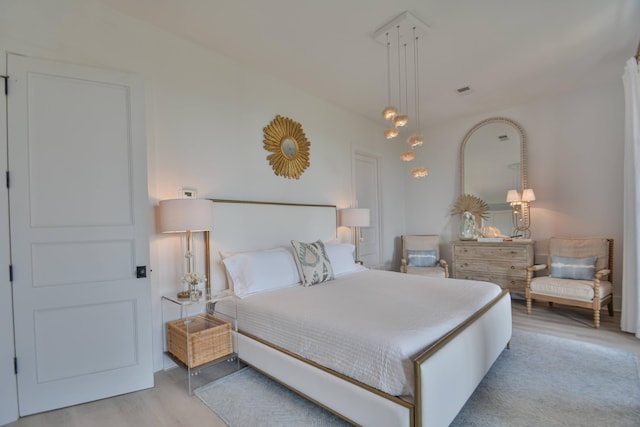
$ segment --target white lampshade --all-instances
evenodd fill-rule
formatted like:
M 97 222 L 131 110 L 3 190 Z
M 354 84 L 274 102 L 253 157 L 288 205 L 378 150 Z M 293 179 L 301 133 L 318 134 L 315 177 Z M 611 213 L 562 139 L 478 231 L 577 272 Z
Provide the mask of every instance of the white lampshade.
M 213 229 L 213 203 L 207 199 L 172 199 L 160 201 L 158 208 L 158 229 L 164 233 L 171 233 L 193 231 L 208 231 Z
M 532 189 L 525 189 L 523 192 L 522 197 L 522 201 L 527 202 L 535 201 L 536 200 L 534 192 Z
M 370 213 L 369 209 L 365 208 L 348 208 L 339 210 L 339 225 L 344 226 L 369 227 L 370 223 Z
M 510 203 L 516 203 L 520 202 L 520 196 L 517 190 L 513 189 L 509 190 L 508 191 L 506 201 Z

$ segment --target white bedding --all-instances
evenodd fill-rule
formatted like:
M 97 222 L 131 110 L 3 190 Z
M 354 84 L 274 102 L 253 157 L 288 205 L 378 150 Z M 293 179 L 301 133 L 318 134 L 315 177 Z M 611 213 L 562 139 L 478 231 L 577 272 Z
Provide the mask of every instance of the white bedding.
M 413 393 L 413 370 L 411 358 L 453 329 L 501 293 L 501 287 L 490 283 L 464 280 L 431 278 L 384 271 L 368 270 L 343 276 L 333 281 L 309 287 L 300 286 L 252 295 L 243 299 L 233 298 L 219 302 L 215 309 L 230 313 L 236 312 L 239 330 L 256 336 L 282 348 L 392 395 L 410 397 Z

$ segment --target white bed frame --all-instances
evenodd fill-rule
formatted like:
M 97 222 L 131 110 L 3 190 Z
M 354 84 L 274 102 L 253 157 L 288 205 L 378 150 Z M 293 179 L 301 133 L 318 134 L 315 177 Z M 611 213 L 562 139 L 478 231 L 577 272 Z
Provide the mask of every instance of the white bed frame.
M 389 395 L 240 331 L 235 333 L 238 355 L 240 359 L 293 390 L 354 424 L 369 426 L 446 426 L 450 424 L 510 340 L 512 331 L 510 295 L 505 291 L 464 323 L 437 342 L 414 357 L 415 381 L 415 403 Z M 214 228 L 211 239 L 210 264 L 210 282 L 214 291 L 226 289 L 226 278 L 220 256 L 221 251 L 236 251 L 257 250 L 290 245 L 290 240 L 310 241 L 336 239 L 336 207 L 331 205 L 310 205 L 214 200 Z

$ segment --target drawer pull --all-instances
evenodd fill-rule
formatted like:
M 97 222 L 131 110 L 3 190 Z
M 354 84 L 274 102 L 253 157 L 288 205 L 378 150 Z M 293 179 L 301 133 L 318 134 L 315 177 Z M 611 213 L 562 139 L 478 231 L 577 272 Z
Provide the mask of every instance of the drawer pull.
M 467 252 L 469 251 L 465 248 L 464 247 L 463 252 L 467 253 L 465 252 Z
M 512 285 L 515 285 L 515 281 L 513 279 L 511 282 Z
M 513 270 L 514 268 L 515 270 L 515 266 L 511 265 L 513 266 L 509 267 Z

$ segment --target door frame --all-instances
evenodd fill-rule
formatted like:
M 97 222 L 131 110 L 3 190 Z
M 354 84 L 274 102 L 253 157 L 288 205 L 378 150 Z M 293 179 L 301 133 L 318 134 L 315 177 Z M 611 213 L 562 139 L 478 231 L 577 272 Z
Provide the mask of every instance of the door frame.
M 381 167 L 382 163 L 382 157 L 360 147 L 353 147 L 352 150 L 351 163 L 352 177 L 351 182 L 352 202 L 355 207 L 357 201 L 356 182 L 356 160 L 357 156 L 361 156 L 369 158 L 375 159 L 376 163 L 377 197 L 378 203 L 375 209 L 375 212 L 378 219 L 378 264 L 371 267 L 378 268 L 385 268 L 385 263 L 383 253 L 384 220 L 382 207 L 383 205 L 383 198 L 381 190 L 382 186 L 382 171 Z
M 11 263 L 9 229 L 8 187 L 3 184 L 0 193 L 0 259 L 3 265 L 0 275 L 0 426 L 18 419 L 18 401 L 16 376 L 14 368 L 15 347 L 14 342 L 13 312 L 12 284 L 10 280 L 9 267 Z M 0 162 L 3 166 L 4 171 L 8 171 L 7 120 L 7 99 L 6 94 L 0 104 Z M 0 75 L 7 76 L 7 53 L 0 49 Z M 0 79 L 0 87 L 4 88 L 4 81 Z

